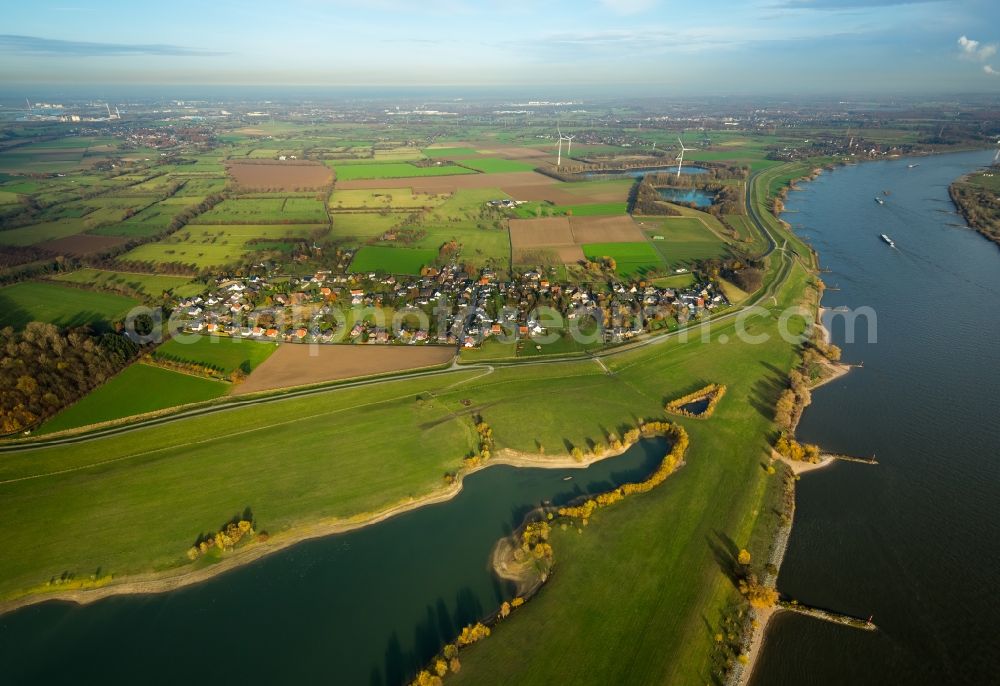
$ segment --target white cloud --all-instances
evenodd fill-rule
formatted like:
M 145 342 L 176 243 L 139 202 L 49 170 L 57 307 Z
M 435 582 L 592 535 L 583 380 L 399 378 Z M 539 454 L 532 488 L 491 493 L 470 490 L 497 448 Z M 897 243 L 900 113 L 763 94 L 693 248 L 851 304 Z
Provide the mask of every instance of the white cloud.
M 987 75 L 996 76 L 1000 76 L 1000 71 L 995 69 L 990 65 L 988 64 L 983 66 L 983 70 Z
M 600 4 L 605 8 L 617 13 L 626 15 L 639 13 L 651 9 L 657 4 L 657 0 L 599 0 Z
M 960 51 L 962 57 L 968 59 L 981 62 L 988 60 L 998 52 L 998 46 L 994 43 L 982 45 L 980 41 L 971 39 L 963 34 L 957 41 Z

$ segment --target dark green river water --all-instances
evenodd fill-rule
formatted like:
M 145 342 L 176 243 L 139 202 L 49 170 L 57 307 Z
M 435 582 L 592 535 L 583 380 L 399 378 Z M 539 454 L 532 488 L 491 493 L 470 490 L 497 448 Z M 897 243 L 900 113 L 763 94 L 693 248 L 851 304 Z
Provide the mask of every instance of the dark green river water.
M 586 493 L 604 492 L 621 483 L 641 481 L 659 465 L 668 447 L 666 439 L 645 439 L 624 454 L 582 469 L 521 469 L 498 465 L 470 476 L 456 499 L 422 508 L 357 531 L 305 542 L 201 584 L 165 594 L 114 597 L 83 607 L 54 601 L 0 616 L 0 684 L 176 684 L 194 682 L 237 684 L 309 684 L 395 686 L 405 682 L 466 625 L 493 613 L 514 590 L 494 577 L 488 565 L 494 543 L 521 523 L 526 513 L 547 499 L 558 505 Z
M 964 226 L 949 200 L 946 186 L 960 175 L 989 163 L 993 154 L 982 152 L 863 164 L 826 173 L 789 196 L 787 221 L 819 251 L 826 284 L 842 288 L 824 295 L 825 306 L 872 307 L 877 313 L 877 344 L 868 344 L 863 325 L 854 344 L 846 342 L 844 326 L 834 326 L 834 341 L 843 347 L 845 360 L 865 365 L 816 392 L 799 428 L 798 437 L 837 452 L 878 456 L 879 467 L 842 463 L 804 476 L 799 483 L 795 526 L 778 583 L 781 593 L 809 604 L 874 619 L 881 631 L 872 635 L 793 615 L 779 616 L 771 627 L 753 686 L 1000 684 L 1000 382 L 1000 249 Z M 895 251 L 878 239 L 886 232 L 899 247 Z M 888 189 L 883 206 L 872 198 Z

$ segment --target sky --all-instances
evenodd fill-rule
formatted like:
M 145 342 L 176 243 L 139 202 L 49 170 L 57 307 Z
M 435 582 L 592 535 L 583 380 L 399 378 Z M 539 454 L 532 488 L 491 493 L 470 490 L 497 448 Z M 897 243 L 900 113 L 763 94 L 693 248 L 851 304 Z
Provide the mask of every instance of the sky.
M 598 87 L 666 94 L 1000 93 L 1000 1 L 996 0 L 492 0 L 288 0 L 278 2 L 187 0 L 153 3 L 104 0 L 35 0 L 6 4 L 0 29 L 0 86 L 59 84 L 167 85 L 182 84 L 389 86 L 561 86 L 565 91 Z

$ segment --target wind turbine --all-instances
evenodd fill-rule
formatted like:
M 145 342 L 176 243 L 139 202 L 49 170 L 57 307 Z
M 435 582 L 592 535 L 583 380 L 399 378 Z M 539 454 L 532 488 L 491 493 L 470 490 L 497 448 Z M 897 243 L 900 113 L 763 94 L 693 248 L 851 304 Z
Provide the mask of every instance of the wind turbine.
M 565 136 L 561 133 L 561 129 L 557 124 L 558 141 L 557 170 L 561 165 L 561 159 L 562 143 L 564 140 L 568 142 L 567 155 L 571 154 L 572 141 L 576 136 Z
M 684 152 L 691 150 L 694 150 L 694 148 L 685 148 L 682 141 L 680 137 L 677 138 L 680 148 L 680 152 L 676 159 L 677 159 L 678 163 L 677 174 L 677 178 L 679 178 L 681 174 L 681 168 L 682 168 Z
M 572 141 L 575 137 L 575 135 L 568 135 L 563 138 L 568 142 L 567 151 L 567 155 L 569 156 L 571 155 Z

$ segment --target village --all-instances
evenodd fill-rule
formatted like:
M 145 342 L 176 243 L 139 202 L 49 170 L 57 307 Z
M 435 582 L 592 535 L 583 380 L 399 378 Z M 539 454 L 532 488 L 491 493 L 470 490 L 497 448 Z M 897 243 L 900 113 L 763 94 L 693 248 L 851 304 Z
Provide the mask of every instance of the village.
M 490 338 L 507 341 L 545 339 L 577 332 L 606 344 L 618 344 L 642 334 L 694 320 L 731 305 L 714 282 L 698 281 L 683 289 L 664 287 L 642 281 L 627 283 L 613 280 L 571 285 L 555 283 L 535 269 L 518 274 L 515 280 L 499 280 L 492 269 L 484 269 L 474 278 L 454 263 L 439 269 L 431 268 L 422 276 L 399 277 L 380 273 L 336 274 L 326 270 L 298 277 L 269 273 L 218 279 L 215 286 L 203 295 L 177 300 L 171 316 L 172 331 L 291 343 L 436 344 L 474 349 Z

